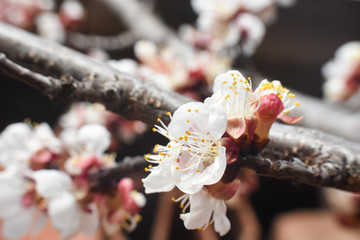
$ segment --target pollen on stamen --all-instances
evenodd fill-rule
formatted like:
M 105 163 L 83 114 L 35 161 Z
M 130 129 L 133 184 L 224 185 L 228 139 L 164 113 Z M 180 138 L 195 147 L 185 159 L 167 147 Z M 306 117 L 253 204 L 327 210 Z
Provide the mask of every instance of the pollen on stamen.
M 140 215 L 136 215 L 135 217 L 135 221 L 138 222 L 142 221 L 142 217 Z
M 180 208 L 183 209 L 184 207 L 184 205 L 182 204 L 180 204 Z
M 146 166 L 144 170 L 146 171 L 144 172 L 146 172 L 150 171 L 149 170 Z
M 195 171 L 200 172 L 200 170 L 198 169 Z
M 191 152 L 191 149 L 189 147 L 188 151 Z
M 160 122 L 162 120 L 159 118 L 157 118 L 157 122 Z
M 201 142 L 204 142 L 206 140 L 202 139 Z
M 171 145 L 169 143 L 168 148 L 171 148 Z
M 175 197 L 173 197 L 172 196 L 171 201 L 175 202 Z
M 191 109 L 188 109 L 188 112 L 191 112 Z
M 291 93 L 289 94 L 288 95 L 289 98 L 294 98 L 295 96 L 296 95 Z
M 192 139 L 195 141 L 197 141 L 197 138 Z
M 156 132 L 156 128 L 152 128 L 152 131 L 155 132 Z
M 169 112 L 165 113 L 169 116 L 171 115 L 171 112 Z
M 210 150 L 214 150 L 213 146 L 212 148 L 211 146 Z
M 179 167 L 177 165 L 176 170 L 179 170 Z
M 148 168 L 151 169 L 154 167 L 151 165 L 149 165 Z
M 188 123 L 191 121 L 187 120 L 187 124 Z
M 198 113 L 198 109 L 196 109 L 195 112 Z
M 299 102 L 295 102 L 294 105 L 296 106 L 300 106 L 300 103 Z

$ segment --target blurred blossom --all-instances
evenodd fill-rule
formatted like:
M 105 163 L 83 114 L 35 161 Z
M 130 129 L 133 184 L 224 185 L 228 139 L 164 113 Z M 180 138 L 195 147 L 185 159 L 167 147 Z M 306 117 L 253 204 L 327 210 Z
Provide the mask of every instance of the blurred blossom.
M 82 102 L 73 104 L 68 112 L 62 115 L 59 120 L 59 126 L 63 129 L 77 129 L 87 124 L 96 124 L 104 126 L 111 134 L 111 142 L 110 149 L 115 150 L 120 149 L 122 144 L 131 144 L 135 139 L 139 135 L 143 133 L 146 129 L 146 125 L 139 121 L 129 121 L 122 117 L 109 111 L 107 111 L 103 105 L 96 103 L 92 104 L 90 103 Z
M 16 123 L 8 126 L 0 135 L 0 166 L 6 167 L 11 165 L 27 167 L 45 164 L 55 159 L 61 151 L 61 142 L 57 139 L 49 126 L 45 122 L 34 127 L 32 127 L 26 123 Z
M 54 41 L 61 42 L 61 43 L 65 41 L 65 33 L 61 20 L 57 14 L 52 12 L 46 12 L 39 14 L 36 18 L 36 22 L 37 30 L 38 34 L 43 37 Z
M 334 59 L 331 60 L 324 65 L 322 69 L 322 73 L 326 81 L 323 86 L 324 95 L 326 99 L 333 102 L 337 102 L 346 100 L 356 93 L 358 90 L 360 82 L 360 42 L 354 42 L 356 41 L 346 43 L 338 48 L 335 53 Z
M 2 0 L 0 3 L 0 20 L 24 29 L 29 29 L 33 27 L 35 18 L 38 13 L 45 11 L 49 11 L 53 9 L 56 3 L 52 0 Z

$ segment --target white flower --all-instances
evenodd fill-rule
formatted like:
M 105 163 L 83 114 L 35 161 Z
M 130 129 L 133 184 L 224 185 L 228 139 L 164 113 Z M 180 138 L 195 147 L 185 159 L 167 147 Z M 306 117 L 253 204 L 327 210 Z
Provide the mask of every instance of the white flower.
M 5 238 L 10 239 L 18 239 L 24 236 L 31 228 L 31 234 L 34 236 L 39 233 L 44 226 L 47 219 L 43 213 L 39 211 L 33 203 L 31 198 L 26 194 L 31 190 L 30 186 L 31 184 L 24 178 L 25 170 L 17 166 L 10 166 L 0 172 L 0 216 L 3 220 L 3 226 L 2 233 Z
M 35 21 L 38 33 L 41 36 L 48 39 L 59 42 L 64 42 L 65 38 L 65 31 L 62 24 L 60 17 L 55 13 L 51 12 L 43 12 L 37 16 Z
M 32 157 L 42 150 L 46 150 L 55 153 L 61 153 L 61 142 L 55 136 L 51 129 L 48 125 L 44 123 L 40 124 L 33 128 L 31 128 L 28 124 L 24 123 L 16 123 L 10 125 L 1 133 L 0 138 L 0 165 L 5 166 L 16 165 L 18 166 L 29 167 L 29 164 Z
M 357 91 L 359 87 L 360 69 L 360 42 L 354 42 L 349 42 L 339 47 L 335 53 L 334 59 L 325 64 L 322 69 L 322 73 L 326 81 L 323 87 L 324 94 L 326 99 L 333 102 L 342 101 L 347 99 L 351 96 Z
M 76 103 L 72 105 L 69 111 L 61 116 L 59 121 L 59 125 L 64 129 L 73 128 L 79 128 L 86 124 L 94 124 L 105 125 L 106 121 L 105 117 L 106 113 L 105 107 L 102 105 L 97 103 L 93 104 L 85 102 L 79 102 L 81 103 Z
M 167 47 L 160 48 L 154 43 L 150 41 L 142 40 L 141 41 L 137 41 L 134 47 L 135 54 L 137 58 L 141 64 L 137 70 L 137 75 L 141 78 L 152 82 L 162 88 L 169 89 L 178 89 L 185 86 L 188 82 L 189 76 L 188 77 L 187 67 L 185 59 L 181 59 L 174 50 Z M 185 55 L 189 54 L 187 50 Z
M 151 172 L 149 176 L 143 180 L 146 193 L 169 191 L 175 186 L 185 193 L 192 194 L 201 190 L 203 186 L 213 184 L 219 181 L 223 175 L 226 167 L 226 162 L 225 147 L 222 146 L 220 140 L 225 131 L 227 119 L 224 109 L 218 104 L 207 105 L 199 102 L 192 102 L 180 106 L 175 112 L 168 127 L 163 124 L 163 128 L 158 126 L 154 130 L 159 132 L 171 141 L 165 146 L 156 146 L 154 151 L 160 153 L 157 155 L 147 155 L 148 162 L 159 164 L 155 167 L 150 166 L 147 170 Z
M 214 102 L 220 104 L 226 111 L 227 118 L 228 120 L 227 131 L 232 137 L 236 139 L 240 137 L 244 132 L 246 128 L 246 119 L 251 119 L 260 106 L 260 100 L 257 94 L 255 94 L 252 92 L 250 79 L 247 80 L 239 71 L 234 70 L 230 70 L 225 73 L 220 74 L 215 78 L 214 85 L 213 89 L 214 93 L 211 97 L 206 99 L 204 103 L 209 103 Z
M 289 89 L 283 87 L 280 81 L 276 80 L 270 82 L 266 79 L 263 79 L 255 91 L 256 92 L 261 96 L 259 97 L 264 97 L 265 95 L 274 94 L 281 100 L 283 107 L 283 111 L 279 114 L 278 118 L 280 118 L 280 119 L 289 114 L 291 110 L 298 106 L 300 106 L 300 102 L 294 102 L 293 99 L 295 98 L 295 94 L 291 93 Z
M 109 166 L 114 165 L 114 156 L 110 155 L 106 155 L 105 152 L 110 145 L 110 134 L 107 129 L 103 126 L 95 124 L 89 124 L 85 125 L 79 129 L 67 129 L 61 133 L 61 137 L 67 147 L 71 157 L 65 162 L 65 167 L 68 172 L 73 175 L 78 175 L 82 173 L 86 168 L 94 164 L 96 165 Z
M 69 175 L 56 170 L 40 170 L 35 172 L 34 173 L 34 179 L 36 183 L 36 190 L 39 195 L 48 201 L 48 213 L 53 225 L 60 233 L 61 237 L 65 239 L 74 235 L 81 230 L 89 235 L 93 235 L 95 233 L 98 223 L 97 210 L 95 206 L 90 205 L 90 213 L 85 212 L 81 209 L 72 193 L 72 181 Z
M 244 13 L 238 16 L 235 21 L 235 24 L 242 34 L 242 49 L 245 56 L 249 56 L 253 55 L 256 49 L 261 43 L 264 37 L 266 29 L 264 24 L 259 18 L 252 14 Z
M 195 194 L 189 195 L 185 195 L 178 199 L 173 201 L 181 201 L 181 206 L 183 209 L 183 214 L 180 215 L 180 217 L 184 222 L 185 227 L 188 229 L 205 229 L 209 224 L 214 223 L 214 230 L 222 236 L 226 234 L 230 229 L 230 222 L 226 215 L 226 206 L 224 200 L 219 200 L 212 197 L 208 194 L 207 190 L 203 189 Z M 186 214 L 185 212 L 190 205 L 190 211 Z

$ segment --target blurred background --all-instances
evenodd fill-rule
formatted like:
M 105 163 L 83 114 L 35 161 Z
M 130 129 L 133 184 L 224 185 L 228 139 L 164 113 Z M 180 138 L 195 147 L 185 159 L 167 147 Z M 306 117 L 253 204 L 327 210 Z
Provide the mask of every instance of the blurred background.
M 268 78 L 281 80 L 284 85 L 310 95 L 321 98 L 322 96 L 321 88 L 323 81 L 321 74 L 321 68 L 323 64 L 333 57 L 334 51 L 343 43 L 354 40 L 360 40 L 360 1 L 322 0 L 299 0 L 292 8 L 279 8 L 277 21 L 268 27 L 264 40 L 248 64 Z M 268 235 L 273 219 L 279 214 L 296 209 L 318 208 L 323 206 L 323 201 L 317 189 L 308 186 L 298 185 L 282 180 L 260 178 L 259 187 L 250 198 L 259 219 L 264 236 Z M 36 91 L 25 85 L 0 74 L 0 130 L 2 131 L 8 124 L 29 118 L 36 122 L 47 122 L 53 126 L 59 117 L 69 106 L 65 104 L 54 104 L 46 97 L 41 95 Z M 87 20 L 81 31 L 85 33 L 91 33 L 109 35 L 121 32 L 124 28 L 98 0 L 83 1 L 87 11 Z M 175 29 L 185 22 L 192 23 L 196 20 L 196 15 L 191 9 L 189 0 L 156 0 L 154 7 L 156 12 L 167 24 Z M 142 212 L 143 219 L 136 230 L 130 234 L 132 239 L 145 239 L 150 234 L 158 194 L 147 195 L 148 202 Z M 176 207 L 176 212 L 170 239 L 184 239 L 192 233 L 184 228 L 182 221 L 177 217 L 181 210 Z M 141 151 L 130 146 L 123 147 L 122 156 L 147 153 L 154 143 L 145 144 Z M 117 59 L 134 56 L 133 49 L 130 47 L 121 51 L 109 52 L 110 56 Z M 159 138 L 152 133 L 147 133 L 137 141 L 147 143 L 149 138 Z M 223 239 L 232 239 L 230 235 Z

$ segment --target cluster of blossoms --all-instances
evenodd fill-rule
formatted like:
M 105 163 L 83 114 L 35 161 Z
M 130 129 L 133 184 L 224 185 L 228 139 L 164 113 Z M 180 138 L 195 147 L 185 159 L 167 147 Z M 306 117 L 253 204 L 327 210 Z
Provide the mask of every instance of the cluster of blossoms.
M 232 62 L 229 57 L 217 55 L 208 51 L 201 51 L 190 49 L 180 54 L 168 47 L 159 48 L 156 44 L 150 41 L 142 40 L 135 43 L 134 50 L 137 61 L 131 59 L 113 60 L 108 61 L 109 64 L 120 71 L 137 76 L 142 79 L 149 81 L 162 88 L 173 90 L 197 100 L 205 98 L 208 94 L 206 90 L 213 80 L 217 73 L 229 68 Z
M 322 73 L 326 81 L 323 87 L 324 94 L 326 99 L 330 101 L 335 102 L 343 101 L 349 98 L 357 92 L 359 88 L 360 82 L 360 42 L 348 42 L 337 49 L 334 59 L 325 64 L 322 69 Z
M 140 135 L 146 131 L 147 127 L 143 122 L 139 121 L 130 121 L 118 115 L 106 110 L 104 106 L 98 103 L 79 102 L 72 105 L 68 112 L 62 115 L 59 120 L 59 127 L 62 129 L 78 129 L 83 126 L 87 124 L 98 124 L 106 127 L 111 135 L 111 142 L 109 150 L 117 152 L 122 149 L 122 145 L 129 145 L 133 143 L 136 139 L 136 137 Z
M 278 119 L 288 123 L 293 123 L 301 119 L 301 117 L 292 117 L 288 115 L 293 108 L 300 104 L 292 100 L 296 95 L 289 93 L 288 89 L 284 88 L 279 81 L 270 82 L 266 80 L 262 81 L 257 89 L 252 90 L 251 80 L 245 78 L 239 71 L 231 70 L 223 74 L 218 75 L 215 79 L 214 94 L 203 102 L 192 102 L 182 105 L 175 111 L 173 116 L 168 114 L 171 120 L 167 127 L 159 118 L 160 126 L 156 126 L 153 130 L 168 138 L 169 142 L 166 146 L 156 145 L 154 149 L 154 154 L 148 154 L 144 156 L 151 164 L 145 170 L 151 172 L 143 181 L 146 193 L 162 192 L 171 191 L 175 186 L 185 194 L 174 201 L 179 202 L 183 212 L 180 216 L 187 229 L 202 229 L 207 227 L 210 223 L 214 223 L 214 229 L 221 235 L 225 235 L 230 230 L 230 223 L 226 215 L 226 208 L 225 201 L 233 197 L 241 183 L 234 174 L 226 175 L 227 165 L 233 164 L 237 161 L 239 154 L 255 153 L 260 151 L 267 144 L 269 130 L 273 122 Z
M 27 30 L 36 30 L 39 35 L 60 42 L 65 42 L 66 31 L 73 31 L 79 28 L 85 16 L 85 11 L 79 0 L 67 0 L 63 1 L 59 8 L 58 12 L 55 12 L 56 0 L 2 0 L 0 3 L 0 20 Z
M 130 231 L 134 229 L 140 219 L 139 213 L 141 208 L 146 203 L 143 195 L 135 190 L 131 179 L 124 178 L 119 181 L 110 194 L 93 188 L 97 181 L 90 176 L 103 168 L 113 167 L 115 163 L 115 154 L 109 154 L 105 152 L 111 144 L 110 134 L 104 126 L 96 124 L 86 124 L 78 128 L 66 128 L 56 136 L 50 127 L 45 123 L 33 126 L 28 123 L 15 123 L 7 127 L 0 135 L 0 192 L 0 217 L 3 221 L 2 233 L 6 239 L 18 239 L 28 232 L 34 235 L 40 232 L 49 219 L 54 228 L 59 231 L 62 238 L 66 239 L 80 232 L 90 235 L 95 233 L 100 224 L 108 235 L 112 234 L 120 228 Z
M 239 49 L 243 55 L 250 56 L 254 53 L 257 47 L 262 41 L 265 34 L 265 25 L 273 21 L 276 17 L 276 4 L 284 6 L 291 6 L 296 1 L 290 0 L 284 0 L 280 1 L 274 0 L 233 0 L 229 1 L 213 0 L 208 1 L 200 0 L 192 0 L 191 3 L 194 10 L 198 15 L 197 23 L 197 28 L 186 26 L 182 31 L 185 38 L 195 46 L 214 52 L 224 51 L 224 49 L 231 50 L 240 43 L 242 49 Z

